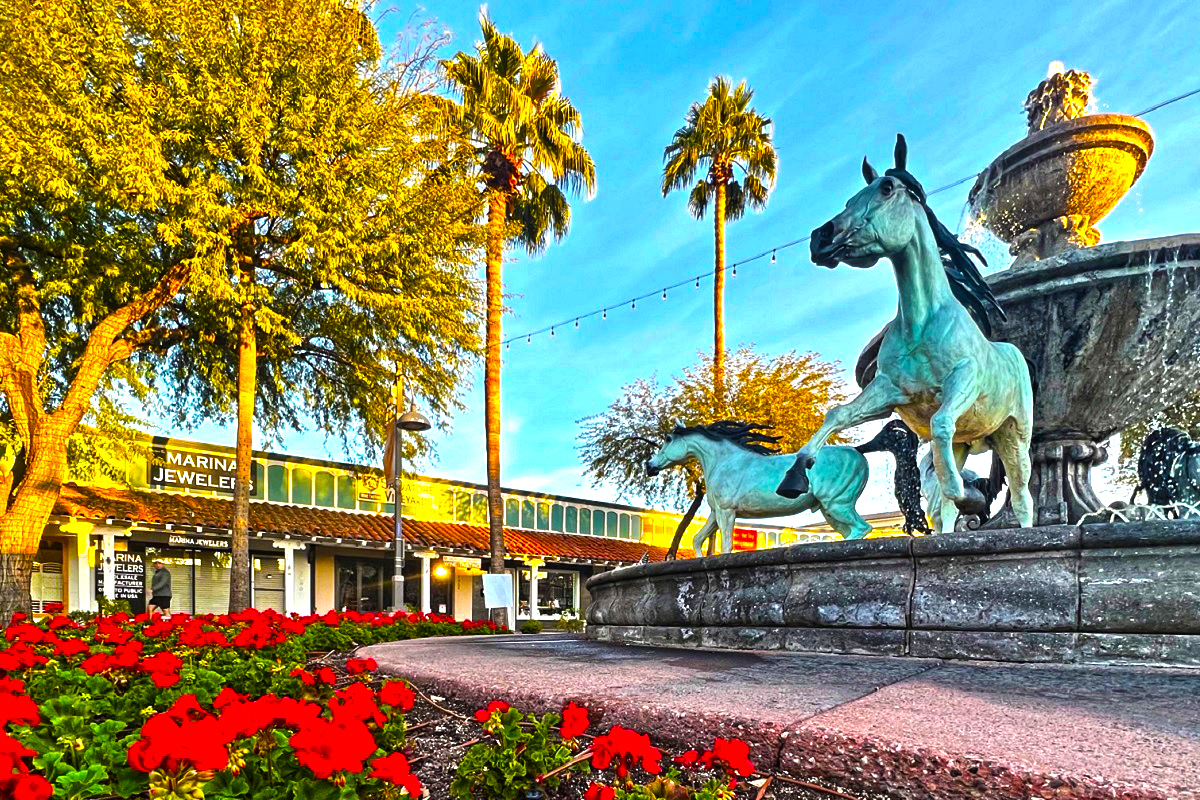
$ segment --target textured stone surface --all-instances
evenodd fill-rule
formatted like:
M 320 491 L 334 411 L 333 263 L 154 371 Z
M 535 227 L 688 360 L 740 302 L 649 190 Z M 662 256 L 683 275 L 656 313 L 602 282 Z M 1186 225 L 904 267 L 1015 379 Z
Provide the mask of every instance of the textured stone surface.
M 1015 630 L 1046 631 L 1075 630 L 1077 616 L 1075 555 L 1069 552 L 1051 551 L 1047 552 L 985 556 L 953 556 L 918 559 L 915 587 L 912 603 L 912 627 L 917 628 L 981 630 Z
M 618 724 L 650 733 L 656 745 L 677 752 L 732 736 L 748 740 L 760 771 L 834 780 L 860 797 L 885 795 L 902 800 L 1025 800 L 1030 797 L 1074 800 L 1200 800 L 1200 671 L 1115 667 L 1092 668 L 1037 665 L 951 664 L 926 659 L 675 649 L 607 644 L 561 635 L 413 639 L 364 649 L 384 671 L 407 679 L 424 690 L 481 704 L 499 698 L 536 713 L 560 710 L 570 699 L 588 706 L 596 731 Z M 890 631 L 827 628 L 817 634 L 886 636 Z
M 1200 656 L 1200 520 L 1055 527 L 1009 531 L 970 532 L 918 539 L 898 538 L 804 545 L 614 570 L 588 582 L 595 603 L 589 611 L 590 635 L 603 640 L 671 645 L 913 655 L 944 658 L 1113 663 L 1197 664 Z
M 1080 559 L 1081 627 L 1085 631 L 1149 633 L 1200 634 L 1200 544 L 1178 547 L 1101 549 L 1085 551 Z
M 910 632 L 908 654 L 917 657 L 948 659 L 1031 662 L 1069 662 L 1075 660 L 1074 653 L 1077 647 L 1077 635 L 1073 633 L 1014 632 L 1008 631 L 915 630 Z

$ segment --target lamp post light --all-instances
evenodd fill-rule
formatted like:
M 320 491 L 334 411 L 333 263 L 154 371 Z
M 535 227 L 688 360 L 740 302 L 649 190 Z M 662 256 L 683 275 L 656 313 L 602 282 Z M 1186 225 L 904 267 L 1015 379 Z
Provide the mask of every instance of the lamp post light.
M 402 431 L 421 432 L 430 430 L 432 426 L 428 419 L 418 412 L 414 403 L 409 410 L 394 421 L 393 471 L 394 513 L 393 611 L 404 610 L 404 572 L 405 550 L 402 528 L 402 495 L 401 491 L 402 471 L 401 436 Z

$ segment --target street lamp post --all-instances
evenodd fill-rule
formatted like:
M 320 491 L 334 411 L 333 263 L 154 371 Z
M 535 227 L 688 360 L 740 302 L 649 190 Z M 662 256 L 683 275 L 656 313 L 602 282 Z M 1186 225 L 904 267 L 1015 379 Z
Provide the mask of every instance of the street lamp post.
M 393 582 L 393 611 L 404 610 L 404 572 L 405 550 L 402 527 L 402 494 L 401 490 L 402 474 L 401 436 L 402 431 L 421 432 L 429 430 L 432 426 L 428 419 L 418 412 L 414 403 L 408 411 L 394 421 L 392 478 L 393 482 L 394 551 Z

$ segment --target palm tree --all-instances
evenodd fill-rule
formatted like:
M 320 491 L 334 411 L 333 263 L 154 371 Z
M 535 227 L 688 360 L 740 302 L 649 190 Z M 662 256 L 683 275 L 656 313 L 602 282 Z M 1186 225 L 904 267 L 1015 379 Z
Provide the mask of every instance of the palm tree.
M 776 179 L 777 155 L 772 142 L 772 121 L 749 106 L 754 94 L 744 81 L 731 91 L 730 79 L 720 76 L 713 79 L 704 103 L 693 103 L 687 114 L 685 125 L 675 132 L 669 145 L 664 149 L 662 195 L 690 186 L 701 166 L 707 167 L 705 176 L 692 187 L 688 202 L 688 209 L 697 220 L 703 217 L 710 203 L 714 204 L 715 260 L 714 287 L 714 392 L 719 401 L 724 395 L 724 375 L 725 353 L 723 319 L 724 313 L 725 223 L 740 218 L 748 207 L 758 210 L 764 207 Z M 735 167 L 742 171 L 740 182 Z
M 551 234 L 556 241 L 566 236 L 571 214 L 565 191 L 576 195 L 585 190 L 589 199 L 595 191 L 595 170 L 591 157 L 581 144 L 582 126 L 579 112 L 562 93 L 557 63 L 537 45 L 527 54 L 513 38 L 499 33 L 485 13 L 481 13 L 482 41 L 477 43 L 475 55 L 462 52 L 442 64 L 448 84 L 462 99 L 452 110 L 453 117 L 476 147 L 487 210 L 485 404 L 486 460 L 490 539 L 490 572 L 504 572 L 503 508 L 500 490 L 500 471 L 502 263 L 505 245 L 512 240 L 531 254 L 543 251 Z M 497 621 L 508 624 L 502 613 Z

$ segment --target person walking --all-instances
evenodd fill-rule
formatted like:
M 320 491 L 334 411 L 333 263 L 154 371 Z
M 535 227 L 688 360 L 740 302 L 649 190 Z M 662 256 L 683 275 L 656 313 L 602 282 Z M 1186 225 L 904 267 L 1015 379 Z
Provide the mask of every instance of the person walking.
M 156 612 L 165 615 L 169 614 L 172 591 L 171 574 L 160 559 L 153 562 L 154 572 L 151 581 L 151 586 L 149 594 L 149 600 L 148 613 L 152 614 Z

